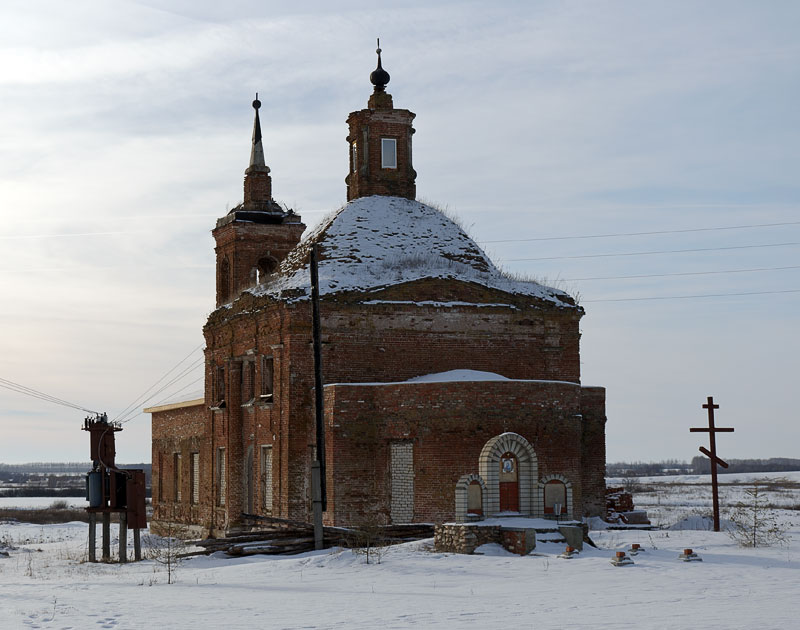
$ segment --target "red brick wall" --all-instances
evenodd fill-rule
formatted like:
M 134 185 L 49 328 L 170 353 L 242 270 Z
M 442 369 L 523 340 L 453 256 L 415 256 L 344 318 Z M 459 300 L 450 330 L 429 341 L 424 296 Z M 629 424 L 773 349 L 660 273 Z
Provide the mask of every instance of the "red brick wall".
M 583 420 L 582 449 L 583 470 L 582 475 L 582 484 L 585 495 L 583 510 L 583 515 L 596 516 L 605 514 L 605 477 L 606 455 L 605 427 L 606 423 L 605 400 L 605 387 L 582 387 L 581 402 Z M 580 516 L 580 512 L 575 515 Z
M 217 271 L 217 306 L 228 303 L 246 289 L 256 285 L 255 271 L 261 258 L 270 258 L 280 262 L 299 241 L 305 228 L 302 223 L 269 224 L 260 224 L 251 222 L 231 221 L 216 228 L 212 233 L 216 241 Z M 223 259 L 227 259 L 229 267 L 227 279 L 223 278 Z M 223 290 L 227 284 L 228 294 Z
M 597 471 L 603 458 L 594 444 L 604 447 L 602 397 L 586 397 L 599 411 L 580 424 L 580 387 L 559 384 L 537 385 L 540 397 L 501 395 L 520 385 L 493 383 L 494 399 L 484 397 L 485 383 L 465 386 L 413 385 L 422 393 L 412 404 L 400 396 L 409 386 L 398 389 L 394 399 L 375 401 L 367 417 L 358 415 L 350 429 L 358 434 L 349 444 L 335 436 L 327 443 L 329 500 L 328 522 L 344 522 L 377 506 L 384 513 L 388 508 L 388 439 L 413 439 L 422 463 L 414 468 L 419 517 L 428 520 L 452 518 L 454 484 L 460 475 L 477 471 L 477 457 L 486 440 L 506 430 L 519 432 L 533 444 L 541 458 L 539 474 L 560 473 L 572 480 L 576 511 L 583 505 L 582 485 L 597 483 L 596 471 L 584 476 L 580 469 L 582 458 L 593 459 Z M 510 306 L 470 306 L 444 307 L 395 304 L 359 304 L 352 299 L 322 300 L 323 374 L 325 383 L 396 382 L 424 374 L 464 368 L 496 372 L 513 379 L 536 379 L 580 382 L 578 309 L 531 305 L 532 298 L 517 298 L 462 283 L 437 281 L 386 290 L 381 299 L 396 301 L 418 292 L 447 293 L 447 299 L 468 299 Z M 242 479 L 245 453 L 252 446 L 254 511 L 261 513 L 260 446 L 273 446 L 273 515 L 305 520 L 310 518 L 310 463 L 314 437 L 313 368 L 309 301 L 286 303 L 245 293 L 232 307 L 213 312 L 204 330 L 207 346 L 206 401 L 213 401 L 212 377 L 217 365 L 225 365 L 226 409 L 214 412 L 196 409 L 206 424 L 202 434 L 211 438 L 200 460 L 214 463 L 218 447 L 225 447 L 228 459 L 227 506 L 216 507 L 217 480 L 203 463 L 204 481 L 210 487 L 203 496 L 204 518 L 219 529 L 237 521 L 246 501 Z M 260 393 L 261 355 L 273 356 L 274 389 L 272 402 L 241 400 L 241 365 L 248 361 L 255 361 L 255 393 Z M 197 420 L 188 416 L 168 419 L 175 435 L 197 435 Z M 339 397 L 336 403 L 346 418 L 349 411 Z M 583 426 L 592 426 L 592 436 L 582 436 Z M 443 407 L 458 409 L 458 414 L 443 414 Z M 356 485 L 345 481 L 350 477 L 363 479 Z
M 416 199 L 415 174 L 412 163 L 412 145 L 411 138 L 414 132 L 412 125 L 415 114 L 405 109 L 365 109 L 350 114 L 348 118 L 349 132 L 347 140 L 351 148 L 350 155 L 350 172 L 346 178 L 348 200 L 373 195 L 388 195 Z M 392 138 L 396 140 L 397 158 L 397 168 L 382 168 L 381 149 L 381 138 Z M 357 165 L 353 166 L 352 143 L 357 143 Z
M 205 404 L 152 413 L 152 491 L 154 510 L 153 521 L 193 523 L 209 528 L 212 522 L 211 505 L 212 486 L 202 482 L 211 478 L 212 454 L 210 448 L 210 415 Z M 192 452 L 200 453 L 200 495 L 198 504 L 192 504 L 190 465 Z M 174 468 L 174 456 L 177 452 L 181 454 L 181 502 L 175 501 L 174 484 L 176 472 Z
M 490 438 L 507 431 L 518 433 L 531 443 L 538 458 L 538 477 L 559 473 L 572 482 L 575 514 L 583 512 L 582 453 L 581 387 L 562 383 L 491 382 L 397 384 L 380 386 L 358 385 L 330 385 L 326 387 L 326 413 L 329 485 L 333 488 L 332 519 L 339 523 L 355 522 L 374 512 L 389 518 L 389 442 L 396 439 L 412 440 L 414 444 L 414 521 L 440 522 L 454 518 L 454 491 L 457 480 L 464 474 L 478 473 L 478 458 L 483 447 Z
M 323 370 L 325 382 L 399 381 L 427 373 L 464 368 L 498 372 L 510 378 L 579 381 L 578 322 L 581 312 L 576 309 L 484 307 L 425 307 L 391 304 L 366 305 L 325 300 L 322 305 L 323 329 Z M 228 409 L 216 413 L 215 445 L 229 448 L 228 518 L 235 520 L 242 503 L 241 467 L 233 461 L 245 453 L 247 446 L 273 445 L 273 514 L 293 518 L 307 519 L 310 507 L 309 466 L 313 434 L 313 361 L 311 343 L 310 304 L 306 301 L 288 305 L 244 294 L 231 311 L 224 309 L 212 315 L 206 328 L 208 364 L 227 364 Z M 242 408 L 238 393 L 238 369 L 227 363 L 256 359 L 256 384 L 260 382 L 258 358 L 266 353 L 274 357 L 275 385 L 273 403 Z M 374 466 L 376 471 L 386 471 L 388 451 L 377 450 L 375 460 L 363 465 Z M 375 472 L 373 491 L 379 491 L 387 481 Z M 350 500 L 368 504 L 373 490 L 360 498 L 353 496 Z M 207 376 L 207 400 L 211 400 L 210 366 Z M 239 445 L 226 436 L 240 436 Z M 486 439 L 503 429 L 495 427 Z M 495 296 L 483 295 L 482 299 L 493 300 Z M 260 477 L 257 461 L 254 476 Z
M 518 309 L 505 307 L 483 306 L 438 307 L 391 304 L 332 304 L 324 301 L 321 307 L 324 346 L 323 357 L 325 382 L 389 382 L 406 380 L 420 375 L 458 369 L 470 369 L 495 372 L 509 378 L 559 380 L 579 382 L 580 374 L 578 321 L 581 314 L 574 309 Z M 299 317 L 304 306 L 299 305 L 294 310 Z

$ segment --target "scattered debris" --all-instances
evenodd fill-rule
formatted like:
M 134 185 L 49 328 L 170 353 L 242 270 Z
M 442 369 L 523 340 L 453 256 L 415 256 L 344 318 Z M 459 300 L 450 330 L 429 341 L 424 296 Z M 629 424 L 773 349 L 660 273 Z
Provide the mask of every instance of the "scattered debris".
M 605 521 L 621 528 L 629 526 L 637 526 L 637 528 L 646 528 L 652 525 L 648 518 L 646 510 L 636 510 L 634 506 L 632 493 L 626 492 L 624 487 L 616 487 L 614 488 L 606 488 L 606 514 Z
M 248 526 L 241 531 L 229 532 L 224 538 L 210 538 L 192 543 L 203 548 L 205 555 L 223 550 L 228 556 L 269 555 L 285 555 L 302 553 L 314 550 L 313 524 L 298 521 L 257 515 L 243 514 L 243 518 Z M 433 537 L 433 526 L 426 524 L 415 524 L 411 525 L 387 525 L 381 527 L 380 535 L 375 542 L 383 546 L 423 539 Z M 364 538 L 358 528 L 329 527 L 325 526 L 323 530 L 324 547 L 341 546 L 354 548 L 360 546 L 358 542 Z

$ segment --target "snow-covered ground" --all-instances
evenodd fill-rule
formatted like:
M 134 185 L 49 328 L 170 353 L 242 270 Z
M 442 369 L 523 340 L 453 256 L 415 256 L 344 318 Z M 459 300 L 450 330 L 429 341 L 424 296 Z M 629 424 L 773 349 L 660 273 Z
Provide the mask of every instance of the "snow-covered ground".
M 594 531 L 590 534 L 600 549 L 588 548 L 571 560 L 557 558 L 564 545 L 540 542 L 532 556 L 516 557 L 493 545 L 482 548 L 484 555 L 465 556 L 433 552 L 425 541 L 392 547 L 377 565 L 364 565 L 364 557 L 338 549 L 292 557 L 255 557 L 232 559 L 219 556 L 187 558 L 176 570 L 177 583 L 168 585 L 165 567 L 151 560 L 123 566 L 86 563 L 88 528 L 83 522 L 54 526 L 5 523 L 0 526 L 0 548 L 5 544 L 9 557 L 0 557 L 0 628 L 306 628 L 416 628 L 653 629 L 738 628 L 785 629 L 798 627 L 797 595 L 800 590 L 800 511 L 779 511 L 793 539 L 786 547 L 741 549 L 725 534 L 702 530 Z M 676 484 L 672 493 L 662 488 L 663 510 L 679 521 L 685 510 L 698 511 L 699 506 L 680 504 L 687 486 Z M 628 549 L 634 541 L 646 549 L 630 567 L 613 567 L 609 561 L 615 551 Z M 698 552 L 704 562 L 682 563 L 677 556 L 687 546 Z

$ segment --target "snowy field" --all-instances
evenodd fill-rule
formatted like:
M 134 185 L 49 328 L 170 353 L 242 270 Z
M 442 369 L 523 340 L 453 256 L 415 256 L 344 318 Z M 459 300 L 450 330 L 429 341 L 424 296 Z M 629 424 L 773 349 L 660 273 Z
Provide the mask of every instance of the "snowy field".
M 669 477 L 607 478 L 608 487 L 631 486 L 637 508 L 646 509 L 652 524 L 661 527 L 670 527 L 685 517 L 709 513 L 712 500 L 710 475 L 682 475 Z M 721 513 L 725 516 L 724 506 L 730 506 L 747 499 L 745 492 L 757 481 L 765 492 L 766 499 L 771 506 L 786 509 L 800 515 L 800 472 L 781 472 L 777 473 L 748 473 L 719 475 Z
M 42 525 L 7 523 L 0 524 L 0 547 L 9 553 L 0 559 L 0 628 L 86 629 L 91 628 L 293 628 L 388 629 L 392 628 L 657 629 L 785 629 L 798 627 L 800 580 L 800 511 L 781 508 L 779 515 L 792 537 L 788 545 L 752 549 L 740 548 L 725 534 L 699 529 L 665 529 L 654 531 L 591 531 L 591 536 L 600 549 L 587 548 L 572 560 L 559 559 L 564 546 L 541 542 L 532 556 L 518 557 L 491 546 L 483 547 L 484 555 L 465 556 L 432 552 L 428 541 L 391 547 L 379 564 L 364 565 L 364 557 L 342 549 L 290 557 L 196 557 L 183 561 L 175 571 L 176 584 L 167 584 L 166 568 L 151 560 L 123 566 L 86 563 L 88 534 L 86 524 Z M 637 507 L 653 500 L 665 527 L 678 528 L 710 510 L 698 478 L 654 478 L 658 491 L 636 494 Z M 799 473 L 763 475 L 785 478 L 790 490 L 777 483 L 769 485 L 768 498 L 800 504 Z M 627 550 L 634 541 L 646 549 L 627 567 L 613 567 L 608 560 L 618 550 Z M 691 546 L 704 561 L 688 563 L 677 560 L 680 551 Z M 742 495 L 740 486 L 725 486 L 732 495 Z
M 81 497 L 0 497 L 0 508 L 45 508 L 50 506 L 55 502 L 65 501 L 69 507 L 75 507 L 82 508 L 86 507 L 86 500 Z

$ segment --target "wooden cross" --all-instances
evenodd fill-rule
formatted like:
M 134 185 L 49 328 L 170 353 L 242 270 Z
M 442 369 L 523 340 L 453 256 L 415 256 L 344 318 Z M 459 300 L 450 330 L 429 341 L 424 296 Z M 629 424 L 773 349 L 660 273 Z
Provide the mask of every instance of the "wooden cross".
M 701 406 L 708 410 L 708 420 L 709 424 L 708 428 L 690 428 L 690 432 L 709 432 L 710 450 L 703 447 L 699 447 L 700 452 L 709 457 L 711 464 L 712 492 L 713 502 L 714 532 L 720 532 L 719 499 L 717 473 L 717 465 L 727 468 L 728 464 L 717 456 L 715 434 L 718 432 L 734 432 L 734 428 L 724 428 L 716 427 L 714 421 L 714 410 L 719 408 L 719 405 L 713 403 L 713 397 L 708 396 L 707 403 Z

